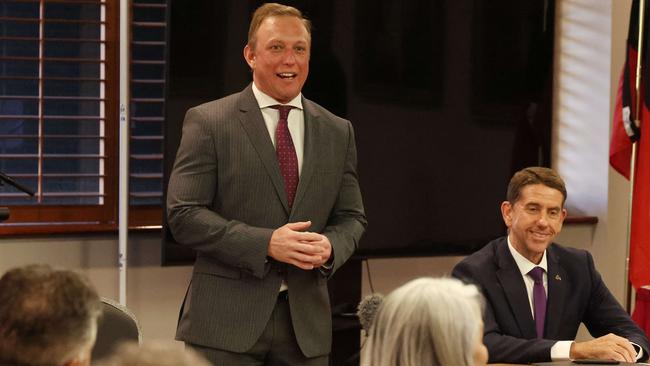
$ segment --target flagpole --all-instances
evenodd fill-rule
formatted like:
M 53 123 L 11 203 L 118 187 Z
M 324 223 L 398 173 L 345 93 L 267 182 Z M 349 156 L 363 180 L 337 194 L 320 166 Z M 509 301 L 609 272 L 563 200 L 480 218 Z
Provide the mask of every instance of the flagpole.
M 632 151 L 630 159 L 630 184 L 628 204 L 628 224 L 626 236 L 627 241 L 625 277 L 628 281 L 625 287 L 626 311 L 631 314 L 631 298 L 632 290 L 631 282 L 629 278 L 630 262 L 631 233 L 634 190 L 637 151 L 637 141 L 632 142 Z M 635 109 L 634 122 L 639 129 L 641 122 L 640 120 L 641 108 L 643 102 L 641 99 L 641 86 L 643 46 L 644 21 L 645 15 L 645 0 L 640 0 L 639 10 L 637 46 L 637 58 L 635 84 L 636 102 Z

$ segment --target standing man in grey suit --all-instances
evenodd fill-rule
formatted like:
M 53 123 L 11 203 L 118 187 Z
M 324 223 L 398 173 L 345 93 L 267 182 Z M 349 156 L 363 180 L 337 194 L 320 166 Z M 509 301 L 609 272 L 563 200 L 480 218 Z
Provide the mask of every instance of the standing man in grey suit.
M 507 190 L 507 200 L 501 204 L 501 211 L 509 235 L 494 240 L 459 263 L 453 270 L 453 276 L 473 282 L 480 286 L 486 299 L 484 318 L 484 343 L 489 350 L 489 363 L 515 363 L 519 364 L 574 359 L 610 359 L 629 362 L 647 359 L 650 348 L 647 337 L 623 309 L 608 289 L 596 269 L 591 254 L 584 250 L 561 246 L 552 242 L 560 232 L 567 212 L 564 206 L 567 194 L 563 179 L 552 169 L 540 167 L 529 167 L 518 172 L 512 177 Z M 582 322 L 596 339 L 582 342 L 573 341 Z
M 196 250 L 197 256 L 190 285 L 181 310 L 176 337 L 201 352 L 216 365 L 327 365 L 331 344 L 331 319 L 327 280 L 354 252 L 365 229 L 366 221 L 356 171 L 356 149 L 352 124 L 302 96 L 301 91 L 308 75 L 311 43 L 310 22 L 295 8 L 273 3 L 262 5 L 253 15 L 243 56 L 252 70 L 253 82 L 241 92 L 189 109 L 185 118 L 182 137 L 168 188 L 168 221 L 175 240 Z

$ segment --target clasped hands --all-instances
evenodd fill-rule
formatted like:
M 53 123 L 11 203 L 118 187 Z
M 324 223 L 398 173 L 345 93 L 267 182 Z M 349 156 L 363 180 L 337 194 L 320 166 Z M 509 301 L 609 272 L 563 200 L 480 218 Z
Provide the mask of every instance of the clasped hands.
M 605 359 L 631 363 L 635 363 L 637 353 L 632 344 L 626 339 L 611 333 L 606 335 L 589 341 L 581 342 L 575 342 L 570 346 L 570 359 Z
M 288 223 L 274 231 L 268 246 L 268 255 L 273 258 L 281 262 L 288 263 L 305 270 L 309 270 L 320 267 L 330 259 L 332 247 L 329 239 L 322 234 L 306 231 L 311 225 L 311 221 L 302 222 Z

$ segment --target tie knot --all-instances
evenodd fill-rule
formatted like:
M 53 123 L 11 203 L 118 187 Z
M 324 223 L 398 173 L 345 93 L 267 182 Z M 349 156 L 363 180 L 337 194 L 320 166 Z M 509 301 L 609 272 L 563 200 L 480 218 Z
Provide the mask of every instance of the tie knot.
M 544 269 L 541 267 L 537 267 L 539 266 L 535 267 L 527 274 L 537 283 L 541 283 L 543 278 Z
M 287 120 L 290 110 L 294 108 L 293 106 L 287 105 L 274 105 L 270 107 L 279 111 L 280 118 L 278 119 L 283 120 Z

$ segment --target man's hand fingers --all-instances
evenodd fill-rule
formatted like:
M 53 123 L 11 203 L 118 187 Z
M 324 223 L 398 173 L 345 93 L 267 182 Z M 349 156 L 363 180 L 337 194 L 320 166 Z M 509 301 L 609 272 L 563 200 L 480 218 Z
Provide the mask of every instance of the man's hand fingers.
M 631 363 L 635 361 L 636 356 L 636 352 L 631 353 L 629 349 L 626 347 L 621 347 L 616 351 L 622 355 L 625 361 Z
M 621 354 L 624 358 L 625 362 L 629 362 L 630 363 L 634 362 L 636 357 L 636 353 L 633 349 L 633 348 L 629 342 L 625 341 L 625 344 L 621 346 L 617 349 L 617 352 Z M 631 350 L 628 348 L 632 348 Z
M 618 361 L 629 362 L 628 357 L 625 352 L 623 348 L 615 346 L 605 352 L 601 357 L 605 359 L 612 359 Z
M 290 229 L 296 231 L 303 231 L 308 229 L 311 225 L 311 221 L 307 221 L 303 222 L 299 222 L 287 223 L 285 226 Z
M 289 254 L 290 258 L 304 263 L 315 264 L 319 263 L 321 260 L 321 256 L 317 254 L 313 255 L 303 253 L 299 252 L 293 252 Z
M 319 266 L 325 263 L 330 259 L 332 251 L 332 247 L 331 244 L 326 236 L 322 235 L 321 236 L 322 240 L 310 243 L 314 246 L 316 246 L 322 248 L 321 256 L 322 260 L 319 264 Z
M 319 239 L 311 241 L 310 244 L 321 247 L 326 249 L 330 247 L 331 247 L 331 245 L 325 236 L 320 234 L 317 234 Z
M 627 362 L 627 361 L 624 356 L 618 353 L 614 352 L 611 353 L 611 354 L 605 357 L 604 358 L 604 359 L 613 360 L 621 362 Z
M 634 362 L 636 358 L 636 352 L 634 348 L 630 342 L 626 339 L 616 335 L 612 334 L 607 336 L 614 342 L 614 351 L 622 356 L 626 362 Z
M 571 348 L 571 357 L 577 359 L 587 358 L 602 359 L 606 359 L 633 363 L 636 359 L 636 351 L 631 343 L 625 338 L 612 334 L 607 334 L 607 335 L 585 342 L 575 342 Z
M 305 270 L 311 270 L 316 267 L 319 267 L 329 259 L 331 255 L 331 245 L 326 237 L 321 234 L 304 231 L 312 225 L 310 221 L 300 222 L 288 223 L 274 231 L 268 249 L 269 256 L 281 262 L 288 263 Z
M 318 242 L 323 240 L 322 237 L 324 237 L 320 234 L 312 232 L 299 232 L 295 233 L 293 239 L 294 237 L 297 241 L 306 242 Z
M 310 255 L 315 254 L 319 254 L 323 253 L 324 249 L 322 247 L 305 243 L 295 243 L 290 246 L 291 251 L 296 252 L 302 253 Z

